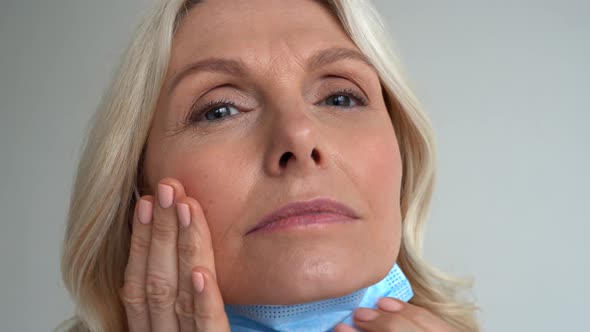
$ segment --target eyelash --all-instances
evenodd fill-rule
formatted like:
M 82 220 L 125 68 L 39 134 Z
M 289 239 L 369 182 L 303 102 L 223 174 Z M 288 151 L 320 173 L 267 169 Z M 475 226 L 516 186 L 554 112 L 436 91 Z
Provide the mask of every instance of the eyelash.
M 191 111 L 185 121 L 185 124 L 189 125 L 196 122 L 217 122 L 223 119 L 215 120 L 204 120 L 200 118 L 208 112 L 214 110 L 218 107 L 223 106 L 228 106 L 237 107 L 237 105 L 232 101 L 224 97 L 223 98 L 216 100 L 211 101 L 202 106 L 197 109 L 195 106 L 191 107 Z M 328 96 L 324 97 L 324 100 L 329 97 L 336 95 L 345 95 L 357 99 L 360 103 L 360 105 L 348 107 L 343 108 L 349 108 L 367 106 L 368 102 L 363 96 L 353 89 L 349 88 L 345 88 L 343 89 L 339 89 L 331 92 Z M 326 106 L 337 107 L 341 106 L 328 105 L 324 105 Z

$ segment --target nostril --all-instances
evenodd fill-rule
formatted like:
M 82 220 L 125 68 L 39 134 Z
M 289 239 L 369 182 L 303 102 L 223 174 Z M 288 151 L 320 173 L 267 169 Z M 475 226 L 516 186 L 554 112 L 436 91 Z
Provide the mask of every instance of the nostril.
M 287 152 L 283 154 L 280 160 L 280 165 L 281 167 L 285 167 L 292 154 L 291 152 Z
M 317 163 L 319 163 L 319 152 L 318 154 L 317 149 L 313 149 L 312 153 L 311 154 L 312 159 Z

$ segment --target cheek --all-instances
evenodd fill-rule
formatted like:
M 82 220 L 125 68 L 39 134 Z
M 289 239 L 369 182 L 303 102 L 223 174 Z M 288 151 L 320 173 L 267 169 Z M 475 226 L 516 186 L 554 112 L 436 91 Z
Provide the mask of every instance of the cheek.
M 247 192 L 251 189 L 251 177 L 249 169 L 242 166 L 249 164 L 244 160 L 238 158 L 246 158 L 248 154 L 233 150 L 232 147 L 215 145 L 211 148 L 206 146 L 192 147 L 170 153 L 164 173 L 177 179 L 184 185 L 186 195 L 196 199 L 203 209 L 213 240 L 215 249 L 222 249 L 215 245 L 221 242 L 221 237 L 226 236 L 232 225 L 232 221 L 236 214 L 236 210 L 243 209 L 246 205 Z
M 397 256 L 401 237 L 401 220 L 400 197 L 402 170 L 401 158 L 397 141 L 392 127 L 386 127 L 363 140 L 361 146 L 366 147 L 357 152 L 356 165 L 356 178 L 362 181 L 357 184 L 363 197 L 366 197 L 372 215 L 367 217 L 372 221 L 371 238 L 379 240 L 373 243 L 378 246 L 375 250 Z M 390 256 L 389 258 L 396 259 Z
M 375 211 L 390 210 L 399 210 L 399 206 L 402 172 L 402 167 L 401 158 L 397 141 L 393 129 L 388 127 L 383 129 L 380 133 L 376 133 L 367 137 L 359 146 L 363 147 L 356 152 L 355 167 L 357 174 L 357 178 L 363 181 L 358 185 L 364 191 L 363 193 L 366 197 L 370 197 L 369 202 L 373 205 L 370 209 Z

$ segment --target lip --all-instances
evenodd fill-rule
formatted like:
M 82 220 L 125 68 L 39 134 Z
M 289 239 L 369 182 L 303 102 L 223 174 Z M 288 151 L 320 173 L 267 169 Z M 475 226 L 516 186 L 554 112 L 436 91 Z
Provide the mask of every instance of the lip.
M 286 227 L 313 224 L 351 221 L 360 218 L 354 210 L 347 206 L 334 200 L 326 198 L 312 199 L 314 200 L 293 202 L 273 211 L 265 216 L 252 228 L 245 235 L 261 230 L 282 228 Z

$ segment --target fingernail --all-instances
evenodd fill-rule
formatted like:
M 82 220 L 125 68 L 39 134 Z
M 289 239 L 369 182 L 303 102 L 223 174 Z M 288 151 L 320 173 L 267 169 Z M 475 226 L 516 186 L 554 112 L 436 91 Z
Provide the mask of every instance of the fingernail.
M 158 187 L 158 197 L 159 203 L 162 208 L 168 208 L 172 205 L 173 201 L 173 196 L 174 192 L 173 187 L 169 186 L 170 185 L 159 184 Z
M 138 213 L 138 219 L 140 223 L 144 224 L 148 224 L 151 222 L 152 216 L 152 203 L 149 201 L 142 199 L 141 198 L 139 202 Z
M 363 307 L 356 309 L 354 316 L 357 320 L 364 321 L 371 321 L 375 319 L 380 315 L 377 311 L 367 308 L 361 308 Z
M 190 210 L 188 204 L 182 203 L 178 203 L 177 206 L 177 211 L 180 222 L 181 225 L 186 228 L 189 227 L 191 221 Z
M 394 312 L 401 310 L 403 306 L 403 304 L 393 299 L 394 298 L 383 297 L 377 302 L 377 306 L 381 309 L 385 311 Z
M 203 291 L 204 287 L 204 278 L 202 273 L 198 272 L 193 272 L 192 275 L 192 279 L 194 287 L 197 292 L 197 293 L 201 293 Z

